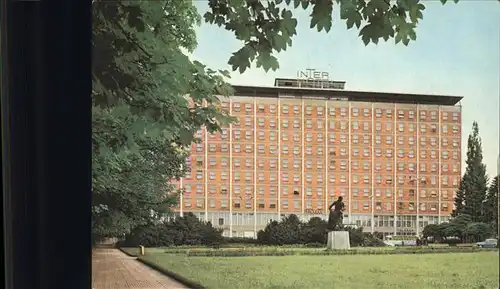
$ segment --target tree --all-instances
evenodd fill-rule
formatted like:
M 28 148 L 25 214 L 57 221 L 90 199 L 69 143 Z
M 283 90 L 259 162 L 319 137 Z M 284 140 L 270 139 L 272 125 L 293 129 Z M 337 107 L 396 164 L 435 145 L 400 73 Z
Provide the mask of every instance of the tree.
M 226 71 L 214 71 L 195 61 L 191 61 L 184 51 L 192 51 L 196 45 L 195 27 L 202 20 L 191 1 L 174 1 L 93 1 L 92 118 L 92 156 L 93 176 L 92 180 L 93 212 L 92 224 L 94 238 L 111 237 L 121 237 L 135 227 L 147 224 L 167 211 L 176 201 L 175 191 L 168 183 L 170 179 L 182 177 L 188 169 L 184 166 L 189 146 L 195 140 L 194 133 L 201 127 L 206 127 L 209 132 L 219 130 L 221 125 L 231 121 L 226 112 L 218 108 L 218 96 L 231 94 L 231 88 L 225 81 Z
M 257 67 L 263 67 L 267 72 L 269 69 L 276 70 L 280 67 L 274 53 L 282 51 L 292 46 L 292 37 L 296 35 L 297 19 L 293 17 L 291 6 L 295 9 L 300 8 L 311 11 L 310 27 L 322 31 L 329 32 L 333 24 L 332 13 L 334 8 L 340 9 L 340 19 L 346 22 L 347 29 L 351 29 L 355 25 L 363 42 L 366 46 L 371 42 L 376 44 L 382 39 L 386 41 L 392 37 L 398 43 L 409 44 L 410 40 L 416 40 L 415 28 L 423 16 L 422 12 L 425 8 L 422 0 L 405 0 L 392 3 L 388 0 L 283 0 L 266 1 L 250 0 L 208 0 L 210 9 L 204 16 L 206 22 L 217 25 L 233 32 L 236 38 L 243 43 L 243 47 L 234 53 L 229 60 L 232 69 L 242 72 L 251 67 L 251 63 L 255 60 Z M 444 5 L 448 0 L 440 0 Z M 453 1 L 457 4 L 458 0 Z
M 466 171 L 461 181 L 455 202 L 455 209 L 452 216 L 457 216 L 461 214 L 466 214 L 471 216 L 473 222 L 480 222 L 484 221 L 484 217 L 485 211 L 484 202 L 486 198 L 488 179 L 486 172 L 486 167 L 483 163 L 482 149 L 482 145 L 477 122 L 474 122 L 472 131 L 468 138 L 466 166 Z
M 499 180 L 500 176 L 498 174 L 491 182 L 488 191 L 484 204 L 485 212 L 485 222 L 491 224 L 494 232 L 498 232 L 498 202 L 499 184 Z
M 130 1 L 113 1 L 93 0 L 92 119 L 92 155 L 93 175 L 92 181 L 93 211 L 92 225 L 94 237 L 121 237 L 135 227 L 145 225 L 164 214 L 176 201 L 175 190 L 167 184 L 169 180 L 182 177 L 189 169 L 183 165 L 196 131 L 202 127 L 213 133 L 233 119 L 218 107 L 218 96 L 229 96 L 232 90 L 226 82 L 228 71 L 214 71 L 195 61 L 191 61 L 185 52 L 192 52 L 196 45 L 195 27 L 202 19 L 190 0 Z M 209 0 L 210 11 L 205 14 L 205 21 L 219 25 L 234 33 L 245 45 L 230 58 L 229 63 L 233 69 L 243 72 L 255 59 L 258 67 L 276 70 L 279 66 L 273 54 L 289 47 L 296 32 L 297 21 L 290 10 L 291 0 L 258 1 L 254 0 Z M 416 38 L 415 29 L 425 7 L 419 0 L 404 0 L 391 5 L 388 0 L 363 1 L 335 0 L 341 11 L 341 19 L 345 20 L 348 28 L 357 27 L 364 44 L 392 38 L 406 45 Z M 293 0 L 294 8 L 312 9 L 311 28 L 328 31 L 331 27 L 334 2 L 326 0 Z

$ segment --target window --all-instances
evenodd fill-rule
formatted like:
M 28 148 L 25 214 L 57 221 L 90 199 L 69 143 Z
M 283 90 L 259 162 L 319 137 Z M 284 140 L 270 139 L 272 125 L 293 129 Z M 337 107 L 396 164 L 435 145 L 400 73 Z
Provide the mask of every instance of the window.
M 265 126 L 265 119 L 263 118 L 258 118 L 258 125 L 261 129 L 262 128 Z
M 289 105 L 283 105 L 282 108 L 282 113 L 284 114 L 288 114 L 289 113 L 288 106 Z
M 282 127 L 284 128 L 288 128 L 288 120 L 287 119 L 283 119 L 282 122 Z
M 329 115 L 331 116 L 335 116 L 335 108 L 329 108 Z
M 369 122 L 365 121 L 363 123 L 363 130 L 365 131 L 369 131 Z
M 293 124 L 294 122 L 293 127 L 296 128 L 300 128 L 300 121 L 298 119 L 294 119 Z
M 404 124 L 402 123 L 401 122 L 398 126 L 398 131 L 400 132 L 404 132 Z
M 375 116 L 378 118 L 382 117 L 382 110 L 377 108 L 375 111 Z
M 359 129 L 359 125 L 358 121 L 352 121 L 352 128 L 353 130 L 357 130 Z

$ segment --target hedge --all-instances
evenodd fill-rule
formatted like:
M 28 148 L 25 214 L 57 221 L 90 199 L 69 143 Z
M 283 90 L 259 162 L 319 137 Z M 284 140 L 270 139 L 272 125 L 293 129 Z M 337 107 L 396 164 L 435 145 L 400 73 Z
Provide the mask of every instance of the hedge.
M 418 249 L 414 248 L 387 250 L 310 250 L 234 250 L 207 250 L 203 251 L 199 250 L 190 250 L 185 252 L 185 255 L 189 257 L 239 257 L 262 256 L 287 256 L 294 255 L 311 256 L 334 255 L 384 255 L 407 254 L 424 254 L 447 253 L 470 253 L 484 251 L 496 251 L 497 249 L 465 248 L 457 248 L 449 248 L 445 249 L 441 248 L 424 248 Z

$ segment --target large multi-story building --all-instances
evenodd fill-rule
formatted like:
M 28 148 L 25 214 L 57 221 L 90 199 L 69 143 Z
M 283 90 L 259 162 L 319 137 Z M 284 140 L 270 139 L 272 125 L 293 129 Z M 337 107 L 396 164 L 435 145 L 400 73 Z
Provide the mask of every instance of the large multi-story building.
M 191 173 L 177 183 L 183 191 L 176 213 L 194 212 L 201 219 L 223 228 L 225 236 L 241 236 L 252 237 L 269 222 L 294 213 L 304 220 L 314 216 L 327 218 L 329 204 L 342 195 L 347 205 L 343 220 L 347 224 L 362 226 L 365 230 L 401 235 L 418 235 L 425 225 L 447 220 L 453 208 L 453 197 L 461 176 L 461 107 L 457 104 L 462 97 L 352 91 L 342 89 L 344 83 L 326 81 L 322 82 L 310 82 L 291 79 L 276 79 L 274 87 L 234 86 L 235 96 L 222 100 L 222 105 L 239 121 L 223 128 L 222 132 L 211 135 L 202 130 L 197 133 L 203 141 L 192 145 L 192 154 L 188 161 Z

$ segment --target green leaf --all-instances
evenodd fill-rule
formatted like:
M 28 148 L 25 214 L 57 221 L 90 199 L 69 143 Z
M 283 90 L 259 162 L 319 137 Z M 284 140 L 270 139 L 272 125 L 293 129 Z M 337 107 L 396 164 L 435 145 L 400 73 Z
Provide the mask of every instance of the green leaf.
M 231 56 L 228 62 L 232 67 L 233 71 L 239 70 L 241 74 L 242 73 L 248 68 L 250 68 L 250 58 L 255 56 L 255 51 L 248 45 L 246 45 L 232 55 L 234 56 Z
M 270 68 L 274 71 L 275 71 L 279 68 L 279 64 L 277 58 L 269 53 L 261 52 L 257 58 L 257 64 L 256 62 L 257 67 L 263 67 L 266 72 L 268 72 Z
M 273 42 L 273 48 L 277 50 L 279 52 L 282 50 L 286 50 L 286 45 L 287 47 L 286 39 L 282 36 L 277 34 L 271 39 L 273 39 L 272 44 Z

